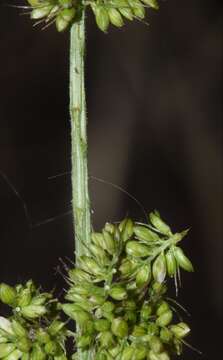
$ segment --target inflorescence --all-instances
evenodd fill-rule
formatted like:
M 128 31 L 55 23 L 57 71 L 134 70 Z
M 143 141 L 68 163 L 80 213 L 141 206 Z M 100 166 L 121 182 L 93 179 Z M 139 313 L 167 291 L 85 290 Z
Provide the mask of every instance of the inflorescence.
M 189 334 L 190 328 L 178 314 L 178 305 L 176 301 L 167 296 L 167 277 L 174 278 L 177 287 L 181 269 L 192 272 L 193 266 L 179 245 L 188 231 L 173 234 L 170 228 L 160 217 L 159 212 L 150 213 L 150 224 L 145 224 L 134 222 L 128 218 L 119 223 L 106 223 L 101 233 L 93 232 L 91 236 L 91 243 L 87 245 L 82 244 L 86 249 L 86 255 L 77 256 L 77 264 L 75 268 L 69 269 L 67 279 L 69 287 L 65 295 L 66 304 L 60 304 L 51 293 L 42 293 L 34 285 L 32 281 L 27 282 L 25 286 L 18 285 L 14 288 L 5 284 L 0 284 L 0 301 L 12 307 L 12 316 L 7 319 L 0 316 L 0 359 L 11 360 L 42 360 L 47 359 L 66 360 L 65 340 L 67 336 L 74 336 L 74 353 L 71 359 L 76 359 L 77 353 L 89 352 L 92 360 L 170 360 L 176 355 L 181 355 L 185 337 Z M 72 320 L 76 321 L 76 333 L 67 330 L 66 322 L 61 321 L 60 316 L 61 309 Z
M 59 311 L 59 305 L 57 300 L 53 298 L 52 293 L 42 293 L 35 286 L 31 279 L 24 286 L 20 284 L 14 287 L 12 287 L 4 283 L 0 284 L 0 299 L 2 303 L 9 305 L 12 309 L 12 315 L 8 318 L 0 317 L 0 359 L 9 360 L 43 360 L 47 359 L 52 360 L 67 360 L 65 346 L 65 340 L 68 334 L 65 322 L 61 321 Z
M 30 14 L 32 19 L 39 23 L 45 24 L 45 26 L 55 22 L 58 31 L 61 32 L 68 28 L 72 24 L 79 21 L 82 15 L 83 9 L 90 7 L 94 14 L 97 25 L 104 32 L 106 32 L 110 24 L 111 24 L 117 27 L 121 27 L 125 24 L 123 18 L 131 21 L 134 19 L 142 20 L 145 16 L 145 9 L 148 8 L 158 9 L 158 0 L 27 0 L 30 6 Z

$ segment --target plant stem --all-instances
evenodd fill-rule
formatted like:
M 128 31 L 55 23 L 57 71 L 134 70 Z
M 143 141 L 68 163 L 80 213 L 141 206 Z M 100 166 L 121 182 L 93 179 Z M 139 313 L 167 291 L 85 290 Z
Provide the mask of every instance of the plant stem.
M 72 168 L 71 174 L 72 190 L 73 219 L 75 236 L 75 247 L 76 257 L 82 254 L 84 249 L 82 244 L 88 244 L 90 241 L 91 223 L 89 194 L 88 183 L 88 170 L 87 147 L 87 119 L 86 112 L 85 89 L 84 64 L 85 50 L 85 14 L 83 9 L 82 18 L 78 23 L 74 23 L 71 28 L 70 39 L 70 105 L 71 127 L 71 146 Z M 83 351 L 78 350 L 78 360 L 92 360 L 91 351 Z
M 75 234 L 75 247 L 76 255 L 80 255 L 83 251 L 83 243 L 88 244 L 90 241 L 91 226 L 90 213 L 89 192 L 88 187 L 88 174 L 87 151 L 87 121 L 85 95 L 84 63 L 85 49 L 85 15 L 83 10 L 82 18 L 78 23 L 74 23 L 71 28 L 70 59 L 70 111 L 71 121 L 72 173 L 71 177 L 72 185 L 73 217 Z

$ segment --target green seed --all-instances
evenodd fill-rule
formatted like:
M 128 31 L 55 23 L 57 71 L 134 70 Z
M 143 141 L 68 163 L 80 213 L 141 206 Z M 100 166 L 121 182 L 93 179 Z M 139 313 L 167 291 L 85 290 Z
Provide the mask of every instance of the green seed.
M 17 349 L 15 350 L 9 354 L 9 355 L 4 358 L 4 360 L 19 360 L 21 358 L 22 354 L 23 353 L 19 350 Z
M 147 328 L 147 331 L 150 336 L 158 335 L 159 333 L 159 329 L 158 325 L 154 323 L 150 323 Z
M 157 309 L 156 314 L 158 316 L 162 315 L 164 313 L 169 310 L 169 305 L 166 301 L 162 301 L 159 305 Z
M 127 346 L 129 347 L 125 347 L 123 351 L 121 356 L 121 360 L 132 360 L 133 358 L 134 353 L 135 351 L 133 347 Z
M 0 359 L 7 357 L 9 354 L 13 352 L 13 351 L 16 347 L 15 345 L 11 343 L 6 343 L 8 344 L 0 344 Z
M 55 336 L 58 335 L 65 326 L 65 323 L 61 321 L 57 320 L 54 320 L 50 325 L 48 328 L 48 330 L 51 336 Z
M 115 310 L 115 305 L 111 302 L 110 301 L 106 301 L 101 308 L 102 311 L 108 313 L 113 312 L 114 308 Z
M 122 346 L 118 345 L 119 346 L 111 347 L 113 348 L 109 349 L 109 353 L 112 357 L 112 359 L 117 359 L 121 353 L 122 349 Z
M 134 225 L 132 220 L 128 218 L 126 218 L 119 224 L 119 228 L 121 232 L 121 236 L 123 241 L 125 242 L 131 238 L 133 234 L 133 225 Z
M 50 337 L 49 335 L 44 329 L 40 328 L 36 331 L 35 337 L 36 335 L 36 341 L 37 339 L 38 343 L 43 344 L 45 344 L 49 342 L 50 341 Z
M 176 325 L 172 325 L 170 328 L 171 332 L 178 338 L 181 339 L 185 337 L 190 333 L 190 329 L 188 325 L 185 323 L 183 322 L 181 322 Z
M 178 247 L 174 247 L 174 254 L 177 262 L 180 267 L 185 270 L 189 272 L 193 272 L 194 270 L 193 266 L 191 262 L 185 255 L 182 249 Z
M 108 14 L 110 21 L 114 26 L 118 27 L 122 27 L 124 24 L 122 17 L 118 10 L 114 8 L 110 7 L 108 9 Z
M 105 225 L 104 229 L 111 234 L 114 235 L 116 228 L 116 226 L 114 224 L 107 222 Z
M 114 345 L 114 338 L 111 332 L 109 331 L 104 331 L 106 332 L 101 332 L 100 337 L 99 335 L 99 340 L 102 347 L 108 348 Z
M 109 291 L 109 295 L 114 299 L 117 300 L 123 300 L 127 298 L 127 293 L 125 289 L 123 287 L 119 286 L 115 286 Z
M 152 351 L 156 354 L 158 354 L 162 352 L 163 350 L 163 345 L 160 339 L 156 336 L 152 336 L 149 343 Z
M 89 249 L 90 252 L 94 255 L 97 260 L 103 266 L 107 264 L 109 264 L 109 259 L 104 250 L 100 247 L 96 245 L 92 244 L 90 244 Z
M 122 232 L 123 232 L 126 226 L 126 225 L 128 218 L 123 219 L 119 224 L 118 227 L 121 233 Z M 131 222 L 131 219 L 130 220 Z
M 173 333 L 167 328 L 162 328 L 160 331 L 160 338 L 162 342 L 166 344 L 170 344 L 171 341 L 173 337 Z
M 144 304 L 141 310 L 140 315 L 140 316 L 143 321 L 147 321 L 151 316 L 152 312 L 152 306 L 147 304 Z
M 30 289 L 28 288 L 24 288 L 26 289 L 23 289 L 20 293 L 18 297 L 18 306 L 21 307 L 28 306 L 31 302 L 32 298 L 32 294 Z
M 136 241 L 129 241 L 126 245 L 126 250 L 127 254 L 132 256 L 135 257 L 147 257 L 151 255 L 151 249 L 147 246 Z
M 121 318 L 117 318 L 112 321 L 111 329 L 114 335 L 122 339 L 128 335 L 128 325 L 126 321 Z
M 114 239 L 113 235 L 110 234 L 110 233 L 105 230 L 103 230 L 104 244 L 104 248 L 110 255 L 114 255 L 115 253 L 116 248 Z
M 104 238 L 102 234 L 100 233 L 95 232 L 91 234 L 91 238 L 92 242 L 96 245 L 104 248 Z
M 87 308 L 87 311 L 89 308 L 89 312 L 92 308 L 93 307 L 89 304 L 87 299 L 82 296 L 81 295 L 70 292 L 69 291 L 67 295 L 66 293 L 65 299 L 71 302 L 74 302 L 82 305 L 80 305 L 83 309 Z
M 171 249 L 169 250 L 168 250 L 165 256 L 166 256 L 166 262 L 168 275 L 171 277 L 173 277 L 176 273 L 177 268 L 175 256 L 174 255 L 172 249 Z
M 21 314 L 26 318 L 31 319 L 35 319 L 41 317 L 46 314 L 47 310 L 44 306 L 38 305 L 28 305 L 30 306 L 26 306 L 22 308 L 21 309 Z
M 66 8 L 64 9 L 60 12 L 60 16 L 66 21 L 69 23 L 72 21 L 75 16 L 76 11 L 75 10 L 74 8 Z
M 2 283 L 0 285 L 0 301 L 5 304 L 9 305 L 13 305 L 15 303 L 16 297 L 16 292 L 14 288 L 6 284 Z
M 56 27 L 58 32 L 62 32 L 66 30 L 69 25 L 69 22 L 67 21 L 59 14 L 56 18 Z
M 144 1 L 144 3 L 152 8 L 157 9 L 155 10 L 159 9 L 159 6 L 157 0 L 142 0 L 143 3 Z
M 30 355 L 30 360 L 45 360 L 47 356 L 46 355 L 42 348 L 37 344 L 36 343 L 31 354 Z
M 19 339 L 16 344 L 17 348 L 22 352 L 27 353 L 30 351 L 31 345 L 31 344 L 27 337 L 22 337 L 24 338 Z
M 96 7 L 93 3 L 92 5 L 92 8 L 94 12 L 95 16 L 95 19 L 98 26 L 101 31 L 106 32 L 108 28 L 109 24 L 109 18 L 107 10 L 105 7 L 97 5 Z
M 136 225 L 135 227 L 134 225 L 134 232 L 137 238 L 141 240 L 151 242 L 160 240 L 158 235 L 157 234 L 146 227 L 144 226 L 140 226 Z
M 4 337 L 6 332 L 6 335 L 14 336 L 15 334 L 12 328 L 12 326 L 11 322 L 7 319 L 3 317 L 0 316 L 0 335 L 2 335 L 3 333 Z
M 135 349 L 135 351 L 134 356 L 135 360 L 143 360 L 147 357 L 148 349 L 144 346 L 140 345 L 142 346 L 138 345 Z
M 146 331 L 144 327 L 137 325 L 135 325 L 133 329 L 133 331 L 131 335 L 135 337 L 140 337 L 145 335 L 146 333 Z
M 170 236 L 172 233 L 170 228 L 160 217 L 159 213 L 155 211 L 156 212 L 151 212 L 149 215 L 150 220 L 153 226 L 158 230 L 165 235 Z
M 151 335 L 147 334 L 143 336 L 139 339 L 144 343 L 146 343 L 148 345 L 151 338 Z
M 145 9 L 141 2 L 138 0 L 128 0 L 128 2 L 133 11 L 134 15 L 139 18 L 142 19 L 145 17 Z
M 82 282 L 82 287 L 81 284 L 79 284 L 76 286 L 71 287 L 68 292 L 68 294 L 73 295 L 73 294 L 77 294 L 82 296 L 85 297 L 90 295 L 89 288 L 89 287 L 88 283 Z M 85 285 L 86 283 L 86 287 Z
M 156 282 L 157 281 L 159 283 L 163 283 L 164 279 L 165 281 L 166 273 L 166 259 L 164 254 L 162 252 L 156 259 L 153 264 L 152 270 L 153 272 L 153 276 Z
M 31 13 L 31 19 L 38 20 L 48 16 L 53 7 L 52 5 L 47 5 L 49 6 L 46 6 L 42 7 L 44 6 L 38 7 L 33 9 Z
M 121 234 L 119 229 L 117 228 L 119 227 L 115 227 L 114 238 L 115 241 L 117 245 L 116 247 L 118 248 L 120 246 L 121 242 Z
M 161 315 L 157 318 L 156 323 L 158 326 L 163 327 L 168 326 L 171 322 L 173 318 L 173 314 L 171 310 L 168 310 L 166 311 Z
M 127 0 L 116 0 L 115 3 L 118 8 L 119 12 L 126 18 L 131 21 L 132 20 L 133 20 L 134 15 L 131 8 L 130 8 L 128 3 Z
M 86 284 L 86 288 L 88 289 L 90 295 L 95 295 L 104 296 L 105 294 L 105 289 L 101 287 L 97 286 L 93 286 L 93 285 Z
M 82 270 L 87 271 L 85 272 L 91 273 L 95 275 L 101 275 L 101 268 L 95 260 L 88 256 L 81 256 L 79 259 L 81 266 Z
M 95 329 L 99 332 L 103 332 L 109 330 L 111 325 L 109 321 L 105 319 L 98 319 L 100 320 L 95 320 L 94 325 Z
M 40 295 L 33 297 L 31 301 L 31 305 L 44 305 L 45 301 L 46 303 L 47 298 L 51 298 L 52 297 L 51 294 L 47 294 L 47 297 L 46 294 L 40 294 Z
M 90 314 L 83 310 L 82 309 L 80 306 L 73 304 L 63 304 L 62 307 L 62 309 L 66 315 L 76 321 L 78 324 L 79 325 L 83 327 L 91 318 Z
M 128 259 L 124 259 L 121 264 L 119 270 L 123 276 L 129 276 L 136 270 L 138 265 L 135 261 Z
M 70 280 L 73 282 L 91 281 L 91 276 L 84 271 L 80 269 L 77 268 L 69 270 L 69 272 L 68 272 Z
M 23 353 L 21 357 L 21 360 L 30 360 L 30 354 L 28 353 Z
M 136 278 L 136 283 L 137 287 L 141 287 L 150 282 L 151 278 L 151 269 L 150 265 L 143 265 L 137 273 Z
M 103 305 L 105 301 L 105 298 L 99 295 L 92 295 L 89 299 L 90 303 L 94 305 Z

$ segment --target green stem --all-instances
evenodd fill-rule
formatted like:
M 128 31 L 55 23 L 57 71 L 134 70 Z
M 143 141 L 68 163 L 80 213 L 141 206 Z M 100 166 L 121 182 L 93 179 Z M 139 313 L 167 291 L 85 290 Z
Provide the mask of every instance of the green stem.
M 71 28 L 70 39 L 70 105 L 71 127 L 71 139 L 72 173 L 71 178 L 72 184 L 73 218 L 75 237 L 75 247 L 76 257 L 82 254 L 84 249 L 82 245 L 90 243 L 91 221 L 88 182 L 88 170 L 87 147 L 87 119 L 86 112 L 85 89 L 84 64 L 85 48 L 85 14 L 83 9 L 82 18 L 78 23 L 74 23 Z M 86 352 L 78 351 L 78 360 L 88 360 L 92 359 L 91 352 Z
M 73 217 L 75 233 L 75 247 L 76 255 L 80 255 L 83 251 L 82 243 L 90 243 L 90 237 L 91 226 L 90 213 L 89 195 L 88 184 L 88 175 L 87 152 L 87 121 L 86 112 L 85 91 L 84 66 L 85 44 L 85 15 L 83 10 L 82 19 L 77 23 L 73 24 L 71 31 L 70 58 L 70 105 L 72 154 L 72 185 Z

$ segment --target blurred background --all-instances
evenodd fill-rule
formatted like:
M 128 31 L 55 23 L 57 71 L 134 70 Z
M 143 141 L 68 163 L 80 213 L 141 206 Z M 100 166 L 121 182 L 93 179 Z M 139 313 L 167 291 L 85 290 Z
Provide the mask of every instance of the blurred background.
M 128 23 L 120 30 L 110 28 L 106 36 L 96 28 L 92 14 L 88 13 L 87 34 L 86 84 L 87 88 L 89 127 L 89 169 L 90 175 L 120 186 L 136 198 L 147 211 L 158 209 L 165 220 L 176 230 L 192 228 L 184 243 L 185 251 L 193 261 L 196 270 L 195 274 L 184 274 L 179 299 L 188 309 L 192 315 L 189 320 L 193 329 L 190 343 L 204 352 L 202 356 L 187 350 L 184 359 L 218 359 L 222 351 L 221 337 L 222 311 L 222 216 L 223 212 L 222 181 L 223 170 L 222 155 L 222 62 L 223 58 L 222 31 L 223 10 L 222 1 L 194 0 L 180 1 L 161 1 L 160 12 L 148 11 L 149 27 L 142 23 Z M 70 165 L 70 131 L 68 107 L 69 53 L 69 33 L 57 34 L 53 26 L 45 31 L 33 27 L 28 16 L 19 16 L 20 10 L 3 6 L 6 1 L 2 0 L 0 10 L 0 209 L 0 280 L 12 284 L 32 278 L 49 289 L 56 286 L 57 290 L 66 285 L 57 271 L 59 259 L 72 258 L 74 250 L 72 236 Z M 107 184 L 91 179 L 90 181 L 94 228 L 99 230 L 106 221 L 117 221 L 128 215 L 140 220 L 145 220 L 141 207 L 124 193 Z M 24 211 L 23 202 L 27 204 L 29 222 Z M 23 0 L 7 2 L 21 5 Z

